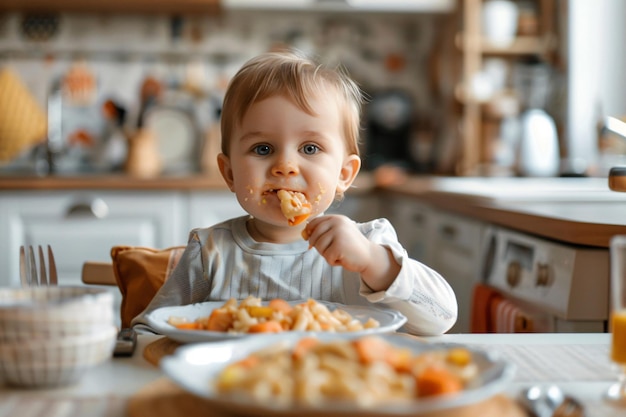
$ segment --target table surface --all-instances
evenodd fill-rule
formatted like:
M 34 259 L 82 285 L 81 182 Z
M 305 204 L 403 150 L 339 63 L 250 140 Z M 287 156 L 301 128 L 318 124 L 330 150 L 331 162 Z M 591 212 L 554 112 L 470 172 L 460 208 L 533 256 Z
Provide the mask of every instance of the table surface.
M 547 386 L 555 383 L 566 392 L 576 396 L 587 405 L 587 417 L 626 416 L 626 408 L 616 408 L 602 400 L 603 393 L 615 379 L 615 371 L 609 360 L 610 333 L 589 333 L 585 334 L 449 334 L 437 337 L 419 338 L 430 342 L 461 343 L 495 351 L 514 363 L 517 368 L 516 378 L 506 392 L 513 397 L 522 389 L 534 385 Z M 0 386 L 0 417 L 19 415 L 23 417 L 45 416 L 66 417 L 83 415 L 98 416 L 125 416 L 125 404 L 131 396 L 147 385 L 163 377 L 162 371 L 144 359 L 142 353 L 145 347 L 161 336 L 139 335 L 136 353 L 130 358 L 114 358 L 92 370 L 77 385 L 60 388 L 31 390 Z

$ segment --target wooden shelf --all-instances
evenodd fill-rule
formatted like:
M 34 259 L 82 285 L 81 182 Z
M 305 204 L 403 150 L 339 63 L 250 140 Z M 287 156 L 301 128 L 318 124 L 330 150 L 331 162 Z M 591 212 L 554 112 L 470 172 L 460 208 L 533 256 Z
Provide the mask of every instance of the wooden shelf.
M 474 37 L 474 39 L 467 39 L 467 34 L 459 33 L 455 40 L 456 47 L 465 52 L 469 49 L 473 49 L 477 52 L 486 55 L 507 55 L 511 56 L 534 55 L 542 55 L 548 53 L 556 47 L 556 40 L 553 36 L 547 35 L 543 37 L 535 36 L 529 36 L 517 37 L 511 45 L 504 46 L 493 45 L 488 39 L 481 37 Z M 476 45 L 472 47 L 467 45 Z
M 548 35 L 544 37 L 517 37 L 511 45 L 506 47 L 496 46 L 492 44 L 486 39 L 481 39 L 481 47 L 483 54 L 514 55 L 542 55 L 547 53 L 555 47 L 556 43 L 552 36 Z
M 482 100 L 472 94 L 471 88 L 477 75 L 483 70 L 483 63 L 485 59 L 493 57 L 503 58 L 510 63 L 533 55 L 549 63 L 554 59 L 559 45 L 555 27 L 556 0 L 534 0 L 540 28 L 536 36 L 517 36 L 511 44 L 504 47 L 493 44 L 483 36 L 482 23 L 482 9 L 484 0 L 458 0 L 458 15 L 460 19 L 460 27 L 454 41 L 462 57 L 462 74 L 455 89 L 455 98 L 461 106 L 462 155 L 457 175 L 478 175 L 483 166 L 487 165 L 491 162 L 485 159 L 486 151 L 491 145 L 486 135 L 488 129 L 493 131 L 493 126 L 489 127 L 484 126 L 485 112 L 489 100 Z
M 220 0 L 1 0 L 0 5 L 0 12 L 35 12 L 40 13 L 63 12 L 90 13 L 133 13 L 166 14 L 205 14 L 212 15 L 220 12 Z

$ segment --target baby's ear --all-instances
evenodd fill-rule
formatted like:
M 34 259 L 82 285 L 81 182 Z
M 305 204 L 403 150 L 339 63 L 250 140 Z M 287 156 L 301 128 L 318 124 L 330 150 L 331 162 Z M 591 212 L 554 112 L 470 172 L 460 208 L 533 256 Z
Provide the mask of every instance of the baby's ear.
M 351 186 L 360 170 L 361 164 L 361 160 L 359 156 L 355 154 L 353 154 L 346 157 L 343 164 L 338 181 L 336 192 L 337 195 L 341 195 Z
M 229 157 L 222 153 L 217 156 L 217 161 L 219 170 L 229 189 L 234 193 L 234 185 L 233 174 L 231 165 Z

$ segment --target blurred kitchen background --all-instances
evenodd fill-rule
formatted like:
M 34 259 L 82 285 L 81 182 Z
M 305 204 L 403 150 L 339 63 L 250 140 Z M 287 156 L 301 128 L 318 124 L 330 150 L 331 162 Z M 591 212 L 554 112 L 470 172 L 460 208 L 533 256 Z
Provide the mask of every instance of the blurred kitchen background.
M 104 263 L 107 284 L 114 283 L 110 250 L 117 245 L 165 248 L 186 243 L 190 229 L 207 226 L 244 213 L 218 174 L 215 161 L 220 142 L 219 121 L 223 95 L 230 78 L 247 59 L 263 51 L 297 48 L 346 69 L 370 98 L 364 109 L 362 140 L 364 169 L 345 199 L 328 209 L 360 221 L 389 217 L 409 255 L 439 271 L 455 289 L 461 315 L 453 331 L 469 332 L 473 291 L 479 283 L 493 284 L 541 312 L 535 331 L 606 331 L 608 315 L 608 243 L 611 235 L 626 233 L 623 217 L 626 194 L 609 191 L 607 177 L 610 167 L 626 164 L 626 140 L 606 129 L 606 116 L 626 117 L 625 0 L 106 0 L 0 0 L 0 285 L 19 285 L 19 248 L 23 245 L 51 244 L 62 284 L 103 283 L 83 267 L 90 261 Z
M 365 170 L 391 165 L 416 174 L 510 176 L 603 175 L 623 158 L 624 145 L 601 130 L 604 115 L 626 116 L 626 89 L 623 18 L 626 4 L 619 0 L 460 0 L 289 0 L 260 2 L 236 0 L 172 1 L 115 0 L 104 5 L 78 1 L 2 0 L 0 17 L 0 170 L 5 172 L 80 173 L 126 171 L 146 176 L 203 172 L 215 176 L 214 163 L 219 141 L 220 102 L 229 79 L 247 58 L 268 50 L 296 48 L 345 67 L 371 99 L 364 111 L 363 151 Z
M 607 136 L 601 128 L 604 115 L 626 116 L 626 82 L 621 73 L 626 66 L 624 19 L 626 4 L 619 0 L 514 0 L 327 1 L 319 0 L 177 2 L 165 0 L 147 2 L 136 0 L 87 3 L 69 0 L 55 2 L 3 0 L 0 18 L 0 170 L 8 172 L 79 173 L 129 170 L 144 175 L 176 174 L 205 171 L 213 174 L 221 99 L 229 79 L 245 60 L 269 49 L 296 48 L 345 67 L 371 99 L 365 110 L 363 140 L 365 170 L 390 165 L 417 174 L 537 176 L 580 175 L 601 176 L 623 158 L 624 144 Z M 141 154 L 142 166 L 134 166 L 131 153 Z M 151 165 L 144 161 L 152 155 L 160 161 Z M 512 21 L 510 29 L 506 27 L 507 15 Z

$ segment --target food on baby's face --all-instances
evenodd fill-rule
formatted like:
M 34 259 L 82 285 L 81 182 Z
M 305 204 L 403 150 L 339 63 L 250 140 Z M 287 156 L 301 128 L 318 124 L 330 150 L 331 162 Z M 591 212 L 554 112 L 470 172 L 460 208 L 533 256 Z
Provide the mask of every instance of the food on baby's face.
M 281 189 L 276 192 L 281 204 L 281 208 L 283 215 L 287 218 L 289 225 L 294 226 L 299 224 L 306 220 L 310 216 L 312 207 L 303 193 Z
M 245 395 L 257 401 L 290 406 L 297 405 L 319 405 L 327 401 L 351 401 L 363 407 L 392 403 L 418 401 L 422 398 L 457 394 L 478 379 L 478 368 L 471 351 L 464 348 L 443 348 L 415 354 L 408 349 L 396 346 L 377 336 L 366 336 L 357 339 L 323 342 L 314 337 L 305 337 L 299 340 L 291 347 L 282 344 L 272 345 L 226 366 L 217 377 L 215 388 L 222 395 Z M 451 357 L 466 357 L 461 363 Z
M 354 318 L 344 310 L 338 309 L 331 311 L 324 305 L 312 299 L 294 306 L 282 299 L 273 299 L 264 306 L 261 299 L 250 296 L 238 304 L 235 299 L 230 299 L 221 307 L 213 310 L 208 317 L 201 317 L 193 321 L 187 319 L 183 317 L 170 317 L 168 323 L 181 330 L 204 330 L 233 333 L 274 333 L 286 331 L 312 331 L 347 332 L 379 327 L 380 323 L 371 317 L 364 323 Z

